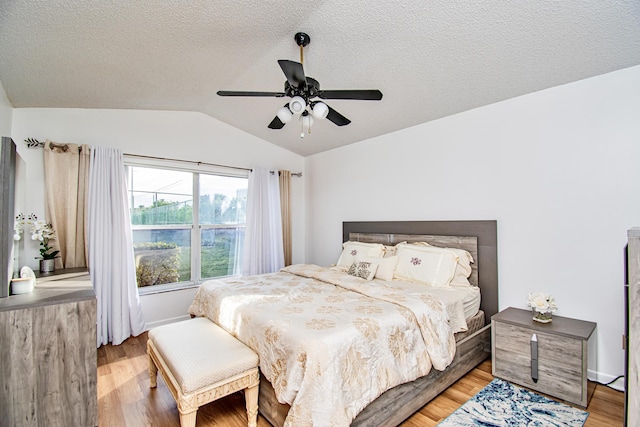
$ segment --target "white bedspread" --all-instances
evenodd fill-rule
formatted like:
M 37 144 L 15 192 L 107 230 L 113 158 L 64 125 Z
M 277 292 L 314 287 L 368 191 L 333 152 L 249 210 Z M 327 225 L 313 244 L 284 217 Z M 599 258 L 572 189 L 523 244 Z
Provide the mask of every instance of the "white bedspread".
M 347 426 L 363 408 L 388 389 L 428 374 L 432 367 L 443 371 L 451 362 L 455 353 L 455 343 L 446 303 L 413 284 L 387 281 L 384 286 L 315 265 L 296 265 L 285 268 L 279 273 L 202 283 L 189 310 L 192 315 L 207 317 L 227 330 L 259 354 L 261 371 L 273 386 L 278 400 L 291 406 L 285 426 Z

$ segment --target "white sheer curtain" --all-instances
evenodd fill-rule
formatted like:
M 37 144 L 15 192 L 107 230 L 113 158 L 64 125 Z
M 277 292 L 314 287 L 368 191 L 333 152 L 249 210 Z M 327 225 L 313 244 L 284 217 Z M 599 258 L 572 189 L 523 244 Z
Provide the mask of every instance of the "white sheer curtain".
M 245 237 L 243 263 L 243 275 L 250 275 L 274 272 L 284 267 L 284 259 L 279 184 L 278 176 L 266 169 L 254 168 L 249 175 L 248 187 Z
M 97 345 L 111 343 L 118 345 L 131 335 L 137 336 L 145 330 L 144 320 L 136 285 L 136 277 L 126 183 L 126 175 L 122 152 L 116 149 L 101 147 L 92 147 L 89 174 L 88 210 L 88 234 L 90 273 L 97 298 Z

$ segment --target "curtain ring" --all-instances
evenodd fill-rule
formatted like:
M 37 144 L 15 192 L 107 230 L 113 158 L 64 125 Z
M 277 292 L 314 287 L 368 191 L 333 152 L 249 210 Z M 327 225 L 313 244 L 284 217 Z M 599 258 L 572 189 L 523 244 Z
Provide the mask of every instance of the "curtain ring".
M 66 153 L 69 149 L 69 148 L 68 144 L 56 144 L 52 142 L 50 142 L 49 147 L 51 150 L 60 149 L 64 152 Z

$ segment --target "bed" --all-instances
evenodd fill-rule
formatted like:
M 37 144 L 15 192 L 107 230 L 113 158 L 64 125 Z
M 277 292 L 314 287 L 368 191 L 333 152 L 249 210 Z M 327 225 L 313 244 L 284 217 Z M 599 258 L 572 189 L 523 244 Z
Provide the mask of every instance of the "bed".
M 415 241 L 442 248 L 457 248 L 468 252 L 474 259 L 468 279 L 471 289 L 482 293 L 479 309 L 466 319 L 471 324 L 462 326 L 453 321 L 453 310 L 462 310 L 463 303 L 449 303 L 424 293 L 424 287 L 400 281 L 374 283 L 328 268 L 316 266 L 292 266 L 276 274 L 208 282 L 202 285 L 190 309 L 192 315 L 209 317 L 257 352 L 261 358 L 260 412 L 272 425 L 397 425 L 490 355 L 490 317 L 497 312 L 496 221 L 418 221 L 414 222 L 343 222 L 343 242 L 391 248 L 404 241 L 415 250 Z

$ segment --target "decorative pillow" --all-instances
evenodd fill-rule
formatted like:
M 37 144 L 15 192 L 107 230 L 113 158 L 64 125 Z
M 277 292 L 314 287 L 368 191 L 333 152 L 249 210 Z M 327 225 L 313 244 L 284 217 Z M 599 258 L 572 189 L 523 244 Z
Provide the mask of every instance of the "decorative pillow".
M 433 246 L 426 242 L 415 242 L 414 245 L 421 246 L 426 246 L 436 249 L 434 250 L 440 249 L 454 252 L 458 257 L 457 265 L 453 278 L 449 285 L 466 286 L 471 286 L 471 285 L 468 279 L 472 272 L 472 268 L 470 264 L 474 262 L 472 255 L 466 250 L 457 248 L 442 248 Z
M 375 277 L 387 281 L 392 281 L 398 261 L 398 257 L 396 255 L 388 257 L 382 258 L 377 270 Z
M 355 260 L 357 256 L 383 257 L 384 253 L 384 245 L 371 243 L 355 242 L 348 241 L 348 242 L 343 243 L 343 250 L 336 266 L 345 270 L 349 269 Z
M 390 257 L 395 255 L 396 251 L 396 246 L 386 245 L 383 247 L 385 248 L 384 257 Z
M 404 242 L 400 242 L 395 245 L 384 245 L 385 251 L 384 257 L 388 257 L 395 256 L 396 254 L 397 249 L 398 245 L 407 244 L 407 241 L 402 241 Z
M 394 274 L 394 278 L 411 282 L 427 284 L 436 287 L 448 287 L 453 278 L 455 270 L 457 265 L 458 257 L 455 252 L 429 246 L 408 245 L 398 245 L 397 253 L 398 259 L 398 264 Z
M 378 263 L 369 261 L 354 261 L 346 273 L 353 276 L 362 278 L 368 281 L 372 280 L 376 273 L 378 267 Z
M 375 274 L 375 278 L 387 281 L 392 281 L 394 274 L 398 261 L 398 257 L 394 255 L 390 257 L 377 258 L 371 257 L 357 257 L 356 261 L 362 261 L 373 262 L 377 264 L 377 269 Z

